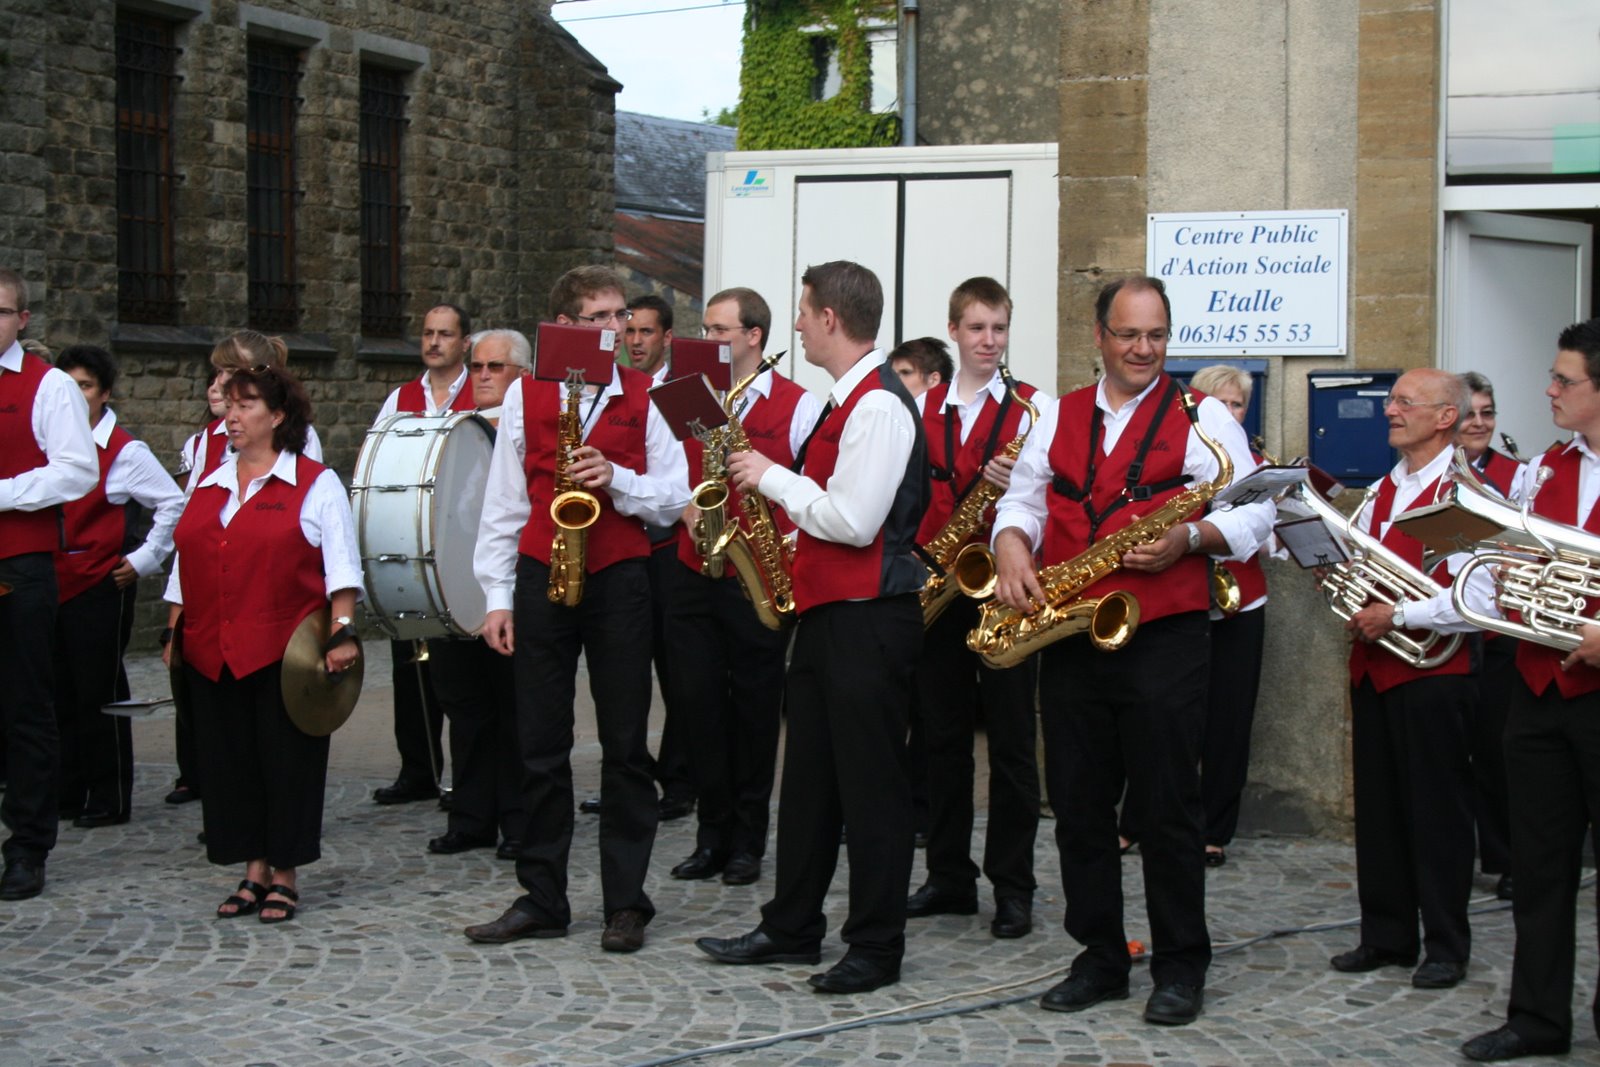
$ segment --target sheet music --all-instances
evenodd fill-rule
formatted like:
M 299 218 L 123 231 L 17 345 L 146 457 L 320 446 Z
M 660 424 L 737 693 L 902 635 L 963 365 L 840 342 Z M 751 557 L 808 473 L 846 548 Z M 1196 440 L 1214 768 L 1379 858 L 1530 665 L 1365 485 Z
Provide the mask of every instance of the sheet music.
M 1307 569 L 1322 566 L 1333 566 L 1349 559 L 1340 542 L 1334 537 L 1320 518 L 1313 517 L 1278 524 L 1274 529 L 1279 539 L 1300 567 Z

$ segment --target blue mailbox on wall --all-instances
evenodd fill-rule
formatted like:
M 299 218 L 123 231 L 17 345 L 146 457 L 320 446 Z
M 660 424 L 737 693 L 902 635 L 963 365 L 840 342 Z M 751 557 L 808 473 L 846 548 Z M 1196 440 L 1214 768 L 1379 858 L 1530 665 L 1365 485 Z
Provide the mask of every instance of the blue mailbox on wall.
M 1397 461 L 1395 452 L 1387 443 L 1388 423 L 1384 413 L 1384 401 L 1401 371 L 1319 371 L 1308 373 L 1309 456 L 1313 464 L 1352 487 L 1365 487 L 1389 472 Z
M 1166 371 L 1187 386 L 1195 373 L 1208 366 L 1221 364 L 1245 370 L 1252 377 L 1252 393 L 1243 425 L 1247 435 L 1252 439 L 1262 434 L 1262 406 L 1268 363 L 1267 359 L 1220 359 L 1168 358 L 1165 364 Z

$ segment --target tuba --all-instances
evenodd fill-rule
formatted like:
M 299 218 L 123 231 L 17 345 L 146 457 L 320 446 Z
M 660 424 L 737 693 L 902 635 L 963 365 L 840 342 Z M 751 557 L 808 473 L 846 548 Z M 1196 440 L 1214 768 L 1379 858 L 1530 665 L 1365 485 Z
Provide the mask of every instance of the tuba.
M 1154 542 L 1207 503 L 1232 480 L 1233 464 L 1226 451 L 1199 427 L 1196 403 L 1186 388 L 1178 395 L 1193 428 L 1219 464 L 1215 479 L 1177 493 L 1149 515 L 1091 545 L 1077 557 L 1041 569 L 1038 576 L 1046 601 L 1030 616 L 990 599 L 981 604 L 979 624 L 967 635 L 967 645 L 993 667 L 1013 667 L 1038 650 L 1065 637 L 1086 631 L 1094 646 L 1107 652 L 1124 647 L 1137 631 L 1140 609 L 1136 597 L 1120 589 L 1098 597 L 1083 596 L 1084 590 L 1119 569 L 1126 552 Z M 970 569 L 982 580 L 973 585 L 969 576 L 957 574 L 964 593 L 977 597 L 994 588 L 994 567 L 991 555 L 987 576 Z
M 550 506 L 550 514 L 556 528 L 552 543 L 547 599 L 552 603 L 573 607 L 581 603 L 584 583 L 587 529 L 599 518 L 600 502 L 593 494 L 578 489 L 568 473 L 571 451 L 582 444 L 580 406 L 583 383 L 578 372 L 574 371 L 566 382 L 565 405 L 559 418 L 555 462 L 555 495 Z
M 986 546 L 968 543 L 982 523 L 984 515 L 1002 493 L 1001 489 L 981 476 L 976 484 L 958 504 L 945 524 L 923 548 L 924 554 L 938 565 L 928 578 L 920 594 L 925 628 L 931 626 L 965 585 L 980 587 L 985 576 L 993 573 L 992 557 L 986 563 L 983 557 L 989 552 Z M 1032 427 L 1040 419 L 1037 407 L 1021 394 L 1007 367 L 1002 365 L 999 373 L 1012 398 L 1029 413 L 1029 428 L 1009 441 L 997 455 L 1016 460 Z

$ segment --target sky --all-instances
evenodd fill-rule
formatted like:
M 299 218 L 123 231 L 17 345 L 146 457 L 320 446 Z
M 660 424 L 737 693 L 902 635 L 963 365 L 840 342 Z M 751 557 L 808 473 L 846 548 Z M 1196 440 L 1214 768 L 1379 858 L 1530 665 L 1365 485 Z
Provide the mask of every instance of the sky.
M 736 105 L 738 98 L 739 61 L 744 11 L 744 0 L 556 0 L 552 15 L 625 86 L 617 99 L 617 110 L 702 122 L 704 113 Z

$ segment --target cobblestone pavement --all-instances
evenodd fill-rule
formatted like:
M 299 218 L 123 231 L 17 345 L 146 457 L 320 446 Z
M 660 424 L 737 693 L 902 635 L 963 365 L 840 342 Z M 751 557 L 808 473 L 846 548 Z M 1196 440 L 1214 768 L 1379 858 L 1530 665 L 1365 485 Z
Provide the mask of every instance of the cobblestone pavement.
M 518 892 L 511 865 L 482 850 L 449 857 L 428 855 L 424 842 L 444 828 L 444 817 L 432 803 L 380 808 L 368 799 L 385 778 L 331 772 L 322 861 L 302 869 L 303 906 L 297 921 L 279 926 L 210 917 L 241 872 L 209 865 L 195 842 L 199 805 L 164 806 L 171 765 L 140 766 L 131 824 L 86 831 L 64 824 L 43 897 L 0 907 L 0 1064 L 645 1064 L 721 1043 L 846 1022 L 877 1012 L 914 1014 L 1023 996 L 1008 1006 L 893 1025 L 885 1022 L 697 1061 L 707 1063 L 832 1065 L 866 1063 L 961 1064 L 1458 1064 L 1460 1041 L 1497 1024 L 1505 1007 L 1512 937 L 1509 911 L 1475 915 L 1473 959 L 1467 982 L 1448 992 L 1415 991 L 1399 968 L 1351 977 L 1330 971 L 1327 958 L 1357 941 L 1350 929 L 1286 936 L 1218 956 L 1208 978 L 1206 1013 L 1195 1026 L 1163 1030 L 1139 1020 L 1149 974 L 1136 967 L 1132 998 L 1068 1016 L 1043 1012 L 1035 1002 L 1075 951 L 1063 929 L 1056 852 L 1043 823 L 1035 933 L 1019 942 L 996 942 L 988 933 L 989 901 L 979 916 L 912 920 L 902 983 L 856 999 L 818 996 L 804 984 L 814 967 L 731 968 L 711 963 L 692 946 L 696 936 L 749 930 L 771 887 L 771 871 L 753 887 L 674 881 L 666 871 L 693 849 L 692 818 L 662 825 L 648 888 L 659 911 L 643 951 L 628 957 L 599 951 L 597 819 L 577 815 L 570 888 L 575 920 L 568 937 L 495 947 L 467 943 L 461 927 L 496 917 Z M 1255 839 L 1236 842 L 1227 866 L 1208 874 L 1210 924 L 1218 942 L 1352 917 L 1356 911 L 1352 849 L 1344 844 L 1313 840 Z M 1587 1026 L 1597 960 L 1593 889 L 1585 889 L 1579 909 L 1577 1043 L 1567 1063 L 1600 1064 L 1600 1044 Z M 840 857 L 823 966 L 839 958 L 846 870 Z M 1145 938 L 1137 856 L 1124 863 L 1131 937 Z M 598 747 L 582 738 L 574 758 L 580 797 L 597 779 Z

